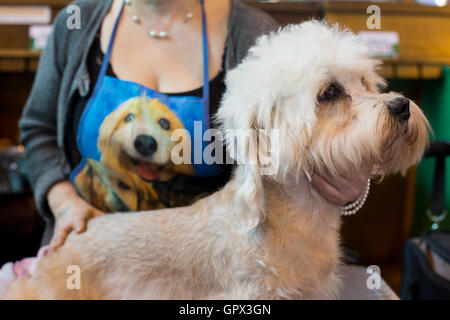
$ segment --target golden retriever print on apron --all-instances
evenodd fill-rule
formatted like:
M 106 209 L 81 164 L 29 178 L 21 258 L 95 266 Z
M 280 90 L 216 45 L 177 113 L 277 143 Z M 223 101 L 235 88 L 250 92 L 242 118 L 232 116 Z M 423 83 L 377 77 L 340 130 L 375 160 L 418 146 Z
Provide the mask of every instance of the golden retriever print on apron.
M 80 195 L 91 204 L 104 212 L 137 211 L 156 209 L 164 207 L 157 192 L 153 186 L 155 182 L 169 182 L 177 175 L 208 177 L 215 176 L 221 173 L 221 168 L 214 164 L 194 163 L 192 154 L 189 163 L 174 164 L 171 158 L 172 150 L 177 144 L 189 142 L 193 152 L 194 123 L 200 122 L 203 130 L 209 128 L 209 80 L 206 26 L 205 16 L 203 14 L 203 36 L 204 76 L 203 97 L 191 96 L 170 96 L 131 81 L 125 81 L 106 74 L 119 21 L 123 11 L 123 6 L 116 22 L 94 91 L 85 108 L 79 123 L 77 134 L 77 143 L 82 159 L 78 166 L 71 172 L 71 179 Z M 202 151 L 208 143 L 202 141 Z

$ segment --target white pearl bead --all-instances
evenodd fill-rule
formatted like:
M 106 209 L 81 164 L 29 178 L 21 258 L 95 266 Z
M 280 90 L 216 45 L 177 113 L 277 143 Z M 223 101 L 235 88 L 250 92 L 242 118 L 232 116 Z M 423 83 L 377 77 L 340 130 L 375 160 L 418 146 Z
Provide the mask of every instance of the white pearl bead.
M 166 38 L 168 36 L 168 32 L 164 31 L 160 31 L 158 34 L 158 37 L 161 38 Z
M 370 187 L 370 179 L 369 177 L 368 182 L 364 194 L 359 197 L 356 201 L 348 205 L 341 208 L 341 214 L 345 216 L 352 215 L 354 214 L 361 209 L 367 199 L 369 193 Z
M 153 38 L 164 39 L 168 38 L 170 32 L 166 31 L 160 31 L 150 30 L 146 33 Z M 187 12 L 184 21 L 185 23 L 192 19 L 194 15 L 192 12 Z M 136 24 L 141 25 L 141 20 L 138 15 L 132 15 L 132 19 Z M 126 4 L 130 6 L 132 5 L 132 1 L 130 0 L 125 0 L 125 4 Z

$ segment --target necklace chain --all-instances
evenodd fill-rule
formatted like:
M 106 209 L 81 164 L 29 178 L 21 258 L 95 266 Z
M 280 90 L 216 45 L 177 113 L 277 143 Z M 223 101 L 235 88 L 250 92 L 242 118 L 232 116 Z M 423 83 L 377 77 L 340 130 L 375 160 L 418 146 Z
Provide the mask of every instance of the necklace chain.
M 163 31 L 159 31 L 152 29 L 150 29 L 147 33 L 151 38 L 160 39 L 167 39 L 169 36 L 169 30 Z M 183 23 L 188 23 L 194 16 L 193 12 L 189 11 L 185 15 Z M 132 20 L 137 24 L 142 26 L 142 22 L 141 18 L 136 14 L 132 14 Z M 125 2 L 128 6 L 132 6 L 132 1 L 130 0 L 125 0 Z
M 369 193 L 370 187 L 370 176 L 369 178 L 366 187 L 365 192 L 355 201 L 341 208 L 341 214 L 345 216 L 352 215 L 354 214 L 362 208 L 367 199 Z

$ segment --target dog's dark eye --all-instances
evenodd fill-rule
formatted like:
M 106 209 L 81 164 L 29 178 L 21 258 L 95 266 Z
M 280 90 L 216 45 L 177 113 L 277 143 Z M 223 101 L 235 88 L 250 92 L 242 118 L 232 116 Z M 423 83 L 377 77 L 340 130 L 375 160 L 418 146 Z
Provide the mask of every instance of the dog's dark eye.
M 123 182 L 121 180 L 118 184 L 118 187 L 123 190 L 131 190 L 131 187 Z
M 323 99 L 327 101 L 329 101 L 335 98 L 340 94 L 340 90 L 339 89 L 336 85 L 332 84 L 325 90 L 322 96 Z
M 125 117 L 124 121 L 127 123 L 131 122 L 134 118 L 135 117 L 134 114 L 130 113 Z
M 164 118 L 161 118 L 158 123 L 159 123 L 162 128 L 162 129 L 166 130 L 170 130 L 170 124 L 168 120 Z

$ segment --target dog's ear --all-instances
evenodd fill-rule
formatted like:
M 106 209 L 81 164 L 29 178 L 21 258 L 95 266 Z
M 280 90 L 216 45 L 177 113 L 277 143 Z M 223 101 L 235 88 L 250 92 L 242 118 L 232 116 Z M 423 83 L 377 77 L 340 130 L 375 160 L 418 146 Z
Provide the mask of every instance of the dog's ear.
M 242 221 L 241 228 L 244 232 L 254 228 L 265 219 L 266 214 L 265 205 L 266 207 L 263 181 L 264 170 L 261 161 L 262 157 L 261 150 L 265 150 L 267 143 L 267 135 L 260 134 L 253 121 L 249 124 L 250 130 L 246 131 L 237 130 L 233 135 L 237 135 L 233 149 L 236 149 L 233 156 L 238 164 L 235 174 L 236 188 L 235 202 L 234 204 L 236 208 L 235 212 L 240 214 L 238 218 Z M 228 143 L 226 147 L 231 147 Z
M 240 229 L 245 232 L 256 227 L 265 218 L 265 201 L 263 183 L 263 178 L 261 175 L 261 163 L 258 154 L 260 140 L 257 133 L 258 126 L 256 121 L 258 109 L 258 101 L 251 99 L 245 92 L 245 87 L 241 86 L 240 71 L 235 69 L 227 74 L 227 91 L 224 96 L 221 106 L 218 111 L 215 120 L 220 126 L 225 137 L 227 153 L 237 164 L 234 175 L 235 196 L 234 201 L 235 209 L 233 213 L 238 215 L 235 220 L 241 222 Z
M 107 116 L 102 123 L 99 130 L 98 147 L 99 151 L 102 152 L 107 149 L 108 146 L 111 142 L 111 137 L 118 126 L 118 122 L 123 116 L 124 111 L 123 106 L 119 106 L 118 108 Z
M 246 164 L 248 165 L 242 165 L 237 167 L 235 172 L 236 178 L 236 185 L 234 205 L 236 209 L 233 213 L 239 215 L 235 218 L 242 222 L 240 225 L 240 230 L 245 232 L 254 228 L 260 224 L 264 219 L 266 214 L 265 209 L 265 201 L 263 185 L 259 170 L 256 165 Z

